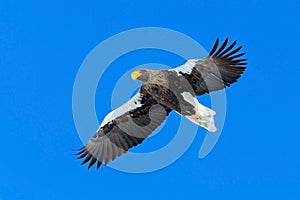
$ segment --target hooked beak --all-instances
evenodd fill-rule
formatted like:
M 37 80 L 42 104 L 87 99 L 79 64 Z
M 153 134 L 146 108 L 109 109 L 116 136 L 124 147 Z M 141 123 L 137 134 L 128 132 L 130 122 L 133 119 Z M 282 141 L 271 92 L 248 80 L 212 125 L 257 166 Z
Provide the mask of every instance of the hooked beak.
M 137 70 L 131 73 L 131 77 L 134 81 L 135 80 L 141 76 L 141 71 L 139 70 Z

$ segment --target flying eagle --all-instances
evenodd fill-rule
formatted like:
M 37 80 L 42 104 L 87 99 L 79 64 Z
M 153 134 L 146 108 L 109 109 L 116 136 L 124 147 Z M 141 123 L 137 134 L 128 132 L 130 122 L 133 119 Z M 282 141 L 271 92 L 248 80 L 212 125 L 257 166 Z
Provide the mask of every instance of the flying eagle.
M 246 68 L 246 59 L 240 59 L 246 53 L 238 53 L 243 46 L 236 47 L 237 40 L 228 46 L 228 38 L 219 46 L 219 39 L 217 39 L 208 57 L 204 59 L 191 59 L 181 66 L 167 70 L 156 70 L 140 69 L 132 72 L 131 78 L 143 82 L 140 90 L 126 103 L 109 113 L 104 119 L 99 128 L 86 145 L 79 149 L 76 154 L 78 159 L 83 159 L 82 165 L 89 161 L 88 170 L 97 162 L 97 170 L 103 162 L 105 165 L 110 161 L 120 156 L 128 151 L 128 149 L 142 143 L 167 117 L 172 110 L 185 117 L 194 123 L 205 128 L 211 132 L 215 132 L 214 118 L 215 112 L 199 103 L 196 97 L 208 93 L 226 88 L 236 81 L 243 73 Z

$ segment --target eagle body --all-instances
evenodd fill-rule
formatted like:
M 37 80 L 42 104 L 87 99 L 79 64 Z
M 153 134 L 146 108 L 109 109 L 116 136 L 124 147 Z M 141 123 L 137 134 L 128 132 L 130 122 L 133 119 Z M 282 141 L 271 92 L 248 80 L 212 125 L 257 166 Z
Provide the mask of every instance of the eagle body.
M 178 76 L 176 72 L 168 70 L 153 70 L 141 69 L 140 72 L 144 74 L 145 77 L 138 78 L 143 82 L 142 88 L 154 98 L 158 102 L 184 115 L 192 114 L 195 112 L 193 104 L 190 102 L 186 101 L 183 94 L 188 93 L 194 97 L 196 96 L 189 82 L 182 76 Z
M 236 82 L 243 73 L 246 68 L 246 59 L 239 59 L 246 53 L 238 53 L 243 46 L 236 47 L 237 40 L 228 45 L 228 38 L 226 38 L 219 48 L 219 39 L 217 39 L 208 57 L 201 59 L 191 59 L 179 67 L 167 70 L 158 70 L 140 69 L 132 72 L 131 78 L 143 82 L 140 90 L 127 102 L 107 115 L 92 138 L 77 152 L 78 159 L 84 159 L 81 164 L 89 162 L 88 169 L 97 162 L 97 170 L 103 163 L 105 164 L 127 152 L 129 148 L 133 147 L 143 142 L 167 117 L 172 110 L 185 117 L 194 123 L 212 132 L 216 131 L 214 120 L 215 111 L 211 110 L 200 103 L 196 97 L 202 95 L 229 87 L 232 83 Z
M 193 89 L 188 81 L 183 75 L 178 76 L 177 72 L 170 70 L 144 70 L 144 69 L 139 71 L 143 74 L 146 74 L 146 76 L 141 78 L 143 82 L 142 88 L 144 88 L 158 103 L 167 107 L 175 111 L 181 115 L 186 117 L 194 123 L 203 127 L 212 132 L 216 130 L 213 117 L 215 114 L 215 112 L 207 108 L 201 104 L 199 102 L 195 97 L 196 96 Z M 196 115 L 198 117 L 193 117 Z

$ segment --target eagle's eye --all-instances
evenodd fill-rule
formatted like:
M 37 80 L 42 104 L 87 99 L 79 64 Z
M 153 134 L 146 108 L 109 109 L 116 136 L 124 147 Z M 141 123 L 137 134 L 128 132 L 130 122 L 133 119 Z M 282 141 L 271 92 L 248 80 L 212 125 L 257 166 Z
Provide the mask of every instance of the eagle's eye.
M 134 81 L 135 80 L 141 76 L 142 74 L 140 70 L 137 70 L 131 73 L 131 77 Z

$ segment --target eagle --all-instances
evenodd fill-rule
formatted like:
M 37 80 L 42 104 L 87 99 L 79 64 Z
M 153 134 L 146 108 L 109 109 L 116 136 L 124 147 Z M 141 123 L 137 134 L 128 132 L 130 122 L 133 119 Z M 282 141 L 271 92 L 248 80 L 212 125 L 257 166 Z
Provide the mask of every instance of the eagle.
M 236 47 L 237 42 L 236 40 L 229 45 L 227 37 L 220 46 L 218 37 L 212 49 L 207 57 L 203 59 L 190 59 L 184 64 L 176 68 L 162 70 L 138 69 L 131 73 L 131 79 L 142 81 L 142 85 L 137 93 L 126 103 L 111 112 L 106 116 L 96 132 L 86 144 L 76 152 L 77 159 L 82 159 L 81 165 L 88 163 L 89 170 L 95 163 L 98 170 L 102 164 L 106 164 L 111 161 L 124 154 L 131 148 L 142 143 L 152 132 L 164 122 L 169 114 L 174 111 L 190 120 L 192 122 L 204 128 L 210 132 L 215 132 L 214 116 L 216 112 L 206 107 L 199 102 L 196 97 L 202 95 L 229 87 L 232 83 L 237 82 L 238 78 L 244 73 L 247 63 L 245 58 L 242 58 L 246 53 L 240 53 L 242 46 Z

